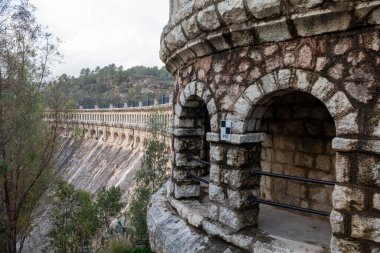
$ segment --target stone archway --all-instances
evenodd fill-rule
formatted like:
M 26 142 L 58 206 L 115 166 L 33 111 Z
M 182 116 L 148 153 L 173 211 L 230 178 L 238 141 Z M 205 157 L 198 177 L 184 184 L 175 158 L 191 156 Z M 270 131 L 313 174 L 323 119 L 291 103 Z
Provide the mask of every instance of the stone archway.
M 190 198 L 199 197 L 201 189 L 199 181 L 195 181 L 190 178 L 188 173 L 198 176 L 203 176 L 209 173 L 209 164 L 208 166 L 210 145 L 206 140 L 206 134 L 210 131 L 217 131 L 218 127 L 218 115 L 215 102 L 210 91 L 204 83 L 195 81 L 188 84 L 178 98 L 174 111 L 174 121 L 173 128 L 175 153 L 174 154 L 173 174 L 174 188 L 174 194 L 175 198 Z M 194 158 L 207 162 L 203 163 L 191 159 Z
M 304 70 L 284 69 L 265 75 L 246 89 L 236 102 L 233 113 L 227 115 L 227 119 L 233 120 L 234 126 L 232 132 L 236 134 L 247 134 L 257 132 L 265 132 L 270 131 L 263 126 L 263 119 L 268 112 L 268 108 L 273 107 L 273 100 L 279 101 L 283 97 L 294 101 L 303 96 L 309 99 L 303 105 L 312 104 L 312 101 L 320 102 L 320 107 L 325 108 L 327 113 L 331 115 L 331 122 L 335 127 L 335 134 L 330 138 L 329 151 L 321 151 L 322 153 L 317 155 L 326 157 L 334 153 L 334 159 L 329 159 L 328 164 L 335 163 L 331 165 L 335 172 L 334 179 L 337 178 L 337 185 L 335 185 L 333 193 L 329 190 L 327 199 L 332 199 L 332 203 L 333 209 L 330 216 L 333 238 L 331 248 L 335 247 L 338 242 L 335 234 L 339 234 L 343 231 L 337 228 L 344 227 L 344 217 L 349 216 L 343 213 L 349 210 L 355 211 L 357 207 L 351 207 L 346 203 L 353 199 L 362 198 L 355 192 L 356 186 L 341 185 L 341 177 L 348 171 L 342 164 L 342 157 L 331 148 L 337 145 L 331 143 L 333 137 L 343 137 L 353 135 L 359 135 L 358 116 L 358 112 L 350 102 L 345 93 L 341 91 L 331 82 L 325 78 Z M 267 141 L 262 144 L 271 146 L 275 149 L 280 147 L 285 143 L 277 143 L 275 147 L 274 138 L 271 144 Z M 265 151 L 260 155 L 274 161 L 279 157 L 273 157 Z M 261 189 L 270 187 L 270 180 L 261 181 Z M 327 179 L 317 173 L 315 173 L 308 177 L 316 179 Z M 313 189 L 298 185 L 310 195 Z M 313 162 L 310 166 L 318 167 L 316 155 Z M 294 169 L 293 172 L 285 171 L 276 172 L 282 174 L 294 173 Z M 264 195 L 276 194 L 267 190 Z M 316 204 L 317 200 L 310 199 L 310 203 Z M 329 209 L 328 205 L 318 205 L 323 208 Z M 282 156 L 283 159 L 293 159 L 289 156 Z M 325 242 L 325 246 L 330 242 L 329 237 Z M 277 188 L 282 185 L 279 183 L 275 183 Z M 322 189 L 320 192 L 314 192 L 315 196 L 321 193 Z M 315 147 L 314 143 L 310 143 L 310 147 Z M 284 187 L 283 191 L 286 195 L 287 190 Z M 295 143 L 290 143 L 289 149 Z M 296 164 L 294 160 L 289 162 Z M 329 152 L 329 154 L 325 154 L 322 152 Z M 268 128 L 275 126 L 266 126 Z
M 352 105 L 344 92 L 340 91 L 334 84 L 325 78 L 309 71 L 293 69 L 283 69 L 266 75 L 262 77 L 257 81 L 250 85 L 237 100 L 232 112 L 225 117 L 234 121 L 235 127 L 232 129 L 233 133 L 241 134 L 254 131 L 255 126 L 258 122 L 253 119 L 248 119 L 254 109 L 260 114 L 261 105 L 265 103 L 269 94 L 281 95 L 293 90 L 303 91 L 310 94 L 323 102 L 334 120 L 336 125 L 337 136 L 348 134 L 358 134 L 359 128 L 357 123 L 358 111 Z

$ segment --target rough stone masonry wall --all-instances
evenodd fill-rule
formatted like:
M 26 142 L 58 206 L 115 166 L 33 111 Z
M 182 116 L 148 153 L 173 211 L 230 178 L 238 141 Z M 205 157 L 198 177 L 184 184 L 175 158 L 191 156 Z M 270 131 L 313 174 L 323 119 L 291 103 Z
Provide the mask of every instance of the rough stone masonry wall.
M 199 187 L 185 177 L 186 171 L 199 168 L 198 163 L 189 163 L 185 156 L 188 146 L 182 141 L 202 134 L 190 125 L 182 111 L 191 96 L 196 96 L 202 99 L 208 110 L 210 121 L 210 133 L 208 137 L 210 143 L 210 196 L 209 219 L 215 224 L 222 224 L 236 231 L 256 223 L 257 208 L 249 200 L 259 192 L 259 181 L 249 177 L 249 167 L 258 166 L 262 144 L 250 134 L 259 131 L 260 117 L 251 114 L 253 110 L 258 109 L 279 92 L 290 91 L 306 92 L 323 103 L 333 118 L 336 130 L 331 146 L 336 153 L 335 172 L 336 185 L 332 195 L 333 210 L 330 217 L 333 235 L 331 246 L 331 252 L 380 252 L 380 105 L 379 84 L 380 70 L 379 1 L 291 0 L 197 0 L 193 1 L 180 1 L 162 35 L 160 56 L 168 68 L 176 77 L 174 93 L 174 133 L 175 153 L 173 163 L 173 186 L 168 194 L 177 199 L 198 197 Z M 232 120 L 233 141 L 229 142 L 219 141 L 219 122 L 224 119 Z
M 272 99 L 272 104 L 267 108 L 262 120 L 260 129 L 258 130 L 266 133 L 266 139 L 262 144 L 262 148 L 261 167 L 263 171 L 295 176 L 333 181 L 335 180 L 335 152 L 332 148 L 332 140 L 335 135 L 335 129 L 334 122 L 324 105 L 319 101 L 306 93 L 295 92 Z M 331 196 L 333 187 L 309 183 L 306 183 L 263 176 L 261 180 L 260 194 L 262 198 L 273 201 L 318 210 L 330 212 L 332 208 Z
M 380 196 L 379 167 L 379 147 L 376 140 L 380 140 L 380 112 L 379 95 L 375 93 L 379 83 L 380 59 L 379 52 L 380 46 L 379 29 L 369 28 L 353 32 L 348 32 L 331 35 L 323 35 L 276 43 L 268 43 L 257 46 L 243 47 L 190 61 L 176 72 L 176 81 L 174 93 L 174 134 L 179 138 L 185 138 L 178 135 L 191 134 L 182 130 L 184 122 L 178 118 L 187 98 L 192 94 L 198 94 L 207 106 L 209 112 L 211 133 L 219 134 L 219 119 L 233 119 L 233 134 L 241 134 L 255 132 L 255 121 L 251 121 L 247 108 L 257 107 L 262 101 L 271 97 L 271 93 L 282 89 L 301 90 L 308 93 L 322 101 L 333 117 L 336 127 L 336 136 L 341 137 L 335 141 L 336 161 L 336 185 L 332 196 L 333 208 L 331 219 L 333 234 L 332 248 L 344 252 L 367 252 L 380 248 L 380 212 L 378 196 Z M 253 225 L 257 222 L 252 215 L 256 212 L 253 206 L 249 204 L 249 197 L 258 192 L 258 186 L 253 182 L 247 182 L 249 160 L 244 158 L 250 147 L 222 143 L 216 139 L 211 144 L 210 152 L 211 166 L 210 202 L 209 215 L 211 219 L 234 229 L 239 229 L 248 225 Z M 181 156 L 176 155 L 173 168 L 175 177 L 175 190 L 181 198 L 199 196 L 199 189 L 195 186 L 181 187 L 189 183 L 184 177 L 186 169 L 183 165 L 194 166 Z M 284 77 L 283 73 L 291 73 Z

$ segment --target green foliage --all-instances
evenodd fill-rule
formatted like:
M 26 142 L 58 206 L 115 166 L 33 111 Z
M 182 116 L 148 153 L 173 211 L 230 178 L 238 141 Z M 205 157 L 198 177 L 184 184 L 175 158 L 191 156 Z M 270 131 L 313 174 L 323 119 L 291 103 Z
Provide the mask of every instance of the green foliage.
M 34 7 L 30 5 L 28 0 L 20 1 L 5 0 L 0 2 L 0 130 L 0 239 L 0 248 L 6 252 L 16 253 L 22 251 L 25 239 L 33 228 L 33 219 L 38 213 L 38 206 L 43 198 L 45 192 L 52 182 L 52 159 L 54 155 L 55 139 L 56 135 L 54 130 L 50 129 L 43 121 L 43 110 L 46 106 L 41 93 L 45 78 L 48 74 L 49 63 L 57 54 L 56 45 L 52 42 L 54 38 L 37 24 L 34 15 Z
M 152 253 L 152 251 L 150 249 L 146 248 L 135 248 L 131 246 L 127 240 L 113 239 L 110 243 L 109 247 L 100 250 L 100 253 Z
M 120 212 L 124 205 L 121 201 L 121 198 L 122 194 L 120 188 L 121 187 L 112 187 L 108 190 L 107 191 L 104 187 L 98 194 L 96 201 L 97 211 L 98 209 L 98 215 L 100 219 L 105 226 L 106 230 L 110 225 L 111 218 L 116 217 Z
M 133 242 L 144 241 L 148 241 L 146 218 L 149 200 L 152 195 L 168 178 L 167 173 L 169 169 L 167 165 L 169 160 L 168 148 L 164 141 L 160 140 L 158 136 L 160 125 L 158 121 L 158 117 L 153 116 L 149 121 L 148 125 L 151 131 L 151 135 L 145 144 L 145 148 L 140 169 L 137 173 L 136 179 L 137 183 L 135 191 L 131 197 L 129 208 L 127 214 L 129 225 L 132 227 L 131 238 Z
M 100 226 L 100 223 L 98 218 L 96 205 L 92 202 L 90 194 L 81 190 L 75 190 L 73 186 L 63 181 L 61 181 L 56 188 L 52 205 L 49 214 L 52 220 L 52 226 L 48 235 L 50 244 L 48 249 L 54 252 L 73 252 L 83 252 L 85 248 L 89 248 L 91 240 L 95 235 Z
M 52 95 L 55 88 L 59 86 L 66 102 L 64 106 L 69 109 L 76 108 L 80 105 L 86 107 L 92 107 L 96 104 L 100 106 L 105 106 L 122 104 L 129 101 L 136 101 L 159 98 L 162 93 L 166 95 L 171 93 L 171 86 L 172 78 L 170 74 L 165 68 L 137 66 L 124 70 L 122 66 L 118 67 L 114 64 L 111 64 L 102 68 L 98 67 L 93 70 L 87 69 L 82 69 L 78 77 L 70 76 L 66 74 L 61 75 L 58 80 L 47 85 L 45 89 L 45 95 L 50 102 L 55 102 Z
M 119 187 L 113 187 L 108 190 L 103 188 L 96 197 L 96 201 L 94 201 L 91 195 L 87 192 L 80 190 L 75 190 L 73 186 L 67 182 L 61 181 L 54 190 L 53 199 L 49 213 L 51 221 L 51 227 L 47 236 L 49 240 L 49 244 L 45 250 L 48 252 L 55 252 L 60 253 L 66 252 L 71 253 L 89 251 L 93 250 L 94 240 L 99 240 L 103 231 L 108 230 L 112 218 L 118 216 L 121 210 L 124 205 L 121 201 L 121 191 Z

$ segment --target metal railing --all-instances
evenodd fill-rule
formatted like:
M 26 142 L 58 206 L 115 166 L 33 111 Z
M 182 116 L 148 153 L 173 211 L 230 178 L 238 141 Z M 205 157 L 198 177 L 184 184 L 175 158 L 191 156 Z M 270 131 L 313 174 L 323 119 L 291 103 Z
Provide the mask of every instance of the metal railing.
M 189 155 L 187 157 L 188 161 L 195 161 L 205 165 L 210 165 L 210 162 L 206 161 L 203 160 L 195 156 Z
M 335 182 L 331 181 L 315 179 L 301 177 L 297 176 L 285 175 L 276 173 L 266 172 L 255 170 L 251 172 L 251 176 L 267 176 L 271 177 L 284 179 L 304 182 L 325 185 L 334 186 Z M 253 204 L 263 204 L 299 211 L 314 214 L 322 216 L 329 216 L 330 213 L 328 212 L 317 210 L 291 205 L 285 204 L 257 198 L 258 197 L 253 197 L 252 200 Z M 187 177 L 206 184 L 209 184 L 209 180 L 196 175 L 190 172 L 187 172 Z M 190 161 L 195 161 L 200 163 L 204 165 L 210 165 L 210 162 L 202 160 L 198 157 L 192 155 L 188 155 L 187 158 Z
M 311 183 L 313 183 L 325 185 L 335 185 L 335 182 L 331 181 L 321 180 L 317 179 L 313 179 L 295 176 L 286 175 L 268 172 L 256 171 L 252 171 L 251 175 L 254 176 L 260 176 L 258 175 L 285 179 L 304 182 Z
M 255 197 L 253 197 L 252 200 L 254 204 L 264 204 L 279 207 L 287 209 L 296 210 L 298 211 L 310 213 L 323 216 L 328 216 L 331 214 L 328 212 L 326 212 L 312 209 L 306 208 L 285 204 L 275 202 L 261 199 L 259 199 Z
M 196 181 L 202 182 L 206 184 L 209 184 L 209 180 L 205 179 L 190 172 L 187 172 L 187 178 L 191 179 L 190 178 L 197 180 Z
M 284 179 L 289 180 L 299 181 L 303 182 L 310 183 L 325 185 L 334 186 L 335 182 L 331 181 L 315 179 L 306 178 L 297 176 L 286 175 L 268 172 L 258 171 L 252 171 L 250 176 L 267 176 L 271 177 Z M 294 210 L 310 213 L 323 216 L 329 216 L 329 214 L 331 213 L 322 211 L 291 205 L 280 203 L 275 202 L 258 198 L 254 196 L 252 200 L 254 204 L 263 204 Z

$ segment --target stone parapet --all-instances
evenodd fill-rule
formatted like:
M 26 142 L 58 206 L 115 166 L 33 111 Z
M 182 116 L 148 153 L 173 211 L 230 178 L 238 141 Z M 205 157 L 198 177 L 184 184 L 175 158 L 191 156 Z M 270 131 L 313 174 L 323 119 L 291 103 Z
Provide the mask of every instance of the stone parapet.
M 176 1 L 176 6 L 167 25 L 164 29 L 161 38 L 160 58 L 165 63 L 168 70 L 172 73 L 193 59 L 242 46 L 257 45 L 268 42 L 277 42 L 289 40 L 301 37 L 306 37 L 328 33 L 347 31 L 361 27 L 372 26 L 380 24 L 380 1 L 376 0 L 370 1 L 357 1 L 349 0 L 341 2 L 322 0 L 310 0 L 304 1 L 292 0 L 288 1 L 274 0 L 200 0 L 196 1 Z

